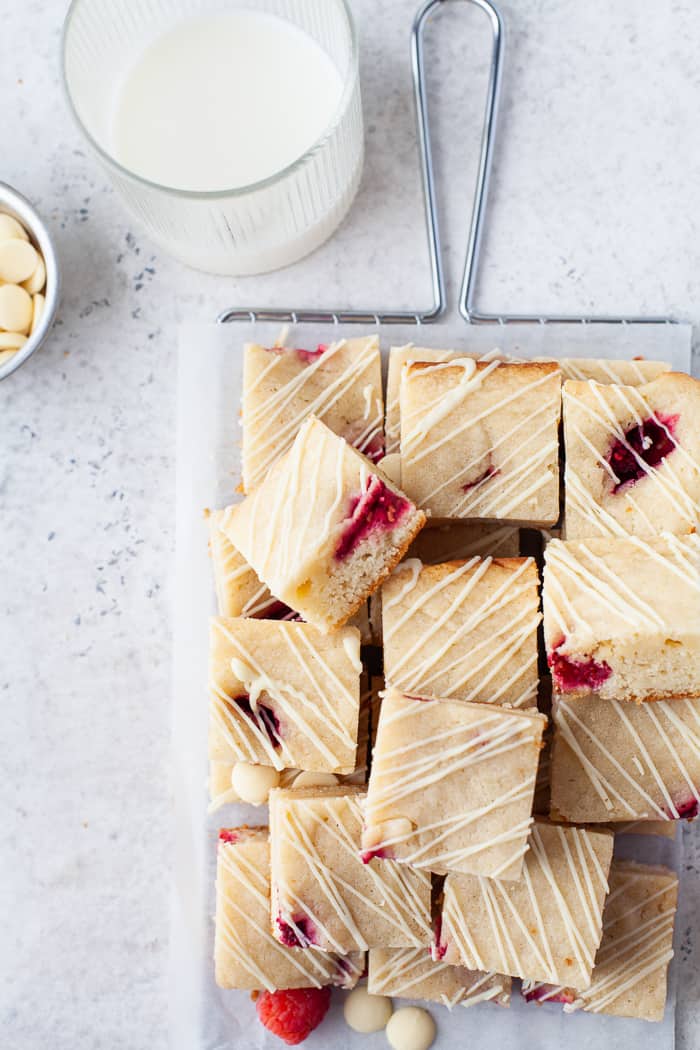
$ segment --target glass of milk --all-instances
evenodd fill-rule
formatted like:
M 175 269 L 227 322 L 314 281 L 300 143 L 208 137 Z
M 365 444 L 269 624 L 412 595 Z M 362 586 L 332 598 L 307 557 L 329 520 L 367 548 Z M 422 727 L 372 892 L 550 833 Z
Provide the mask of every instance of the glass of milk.
M 163 249 L 189 265 L 212 273 L 240 275 L 282 268 L 309 253 L 329 237 L 347 213 L 359 184 L 363 160 L 363 133 L 356 34 L 350 11 L 344 0 L 73 0 L 64 26 L 63 67 L 68 100 L 83 131 L 127 205 Z

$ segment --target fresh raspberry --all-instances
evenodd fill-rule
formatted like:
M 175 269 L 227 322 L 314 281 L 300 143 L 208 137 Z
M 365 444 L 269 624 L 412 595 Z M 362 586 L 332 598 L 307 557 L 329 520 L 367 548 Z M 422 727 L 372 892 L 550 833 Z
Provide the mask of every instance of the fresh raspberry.
M 329 987 L 263 992 L 257 1000 L 256 1007 L 259 1018 L 263 1025 L 288 1045 L 298 1045 L 320 1024 L 328 1010 L 330 1004 L 331 992 Z

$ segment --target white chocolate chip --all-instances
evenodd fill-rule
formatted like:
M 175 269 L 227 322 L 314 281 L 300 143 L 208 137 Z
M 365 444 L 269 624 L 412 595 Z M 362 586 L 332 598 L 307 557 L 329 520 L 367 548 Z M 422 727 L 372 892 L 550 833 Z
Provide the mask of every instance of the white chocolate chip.
M 435 1022 L 430 1014 L 422 1008 L 408 1006 L 398 1009 L 389 1020 L 386 1029 L 387 1039 L 393 1050 L 427 1050 L 435 1040 L 436 1032 Z
M 25 334 L 29 331 L 32 318 L 32 300 L 28 293 L 22 288 L 15 284 L 7 284 L 0 287 L 0 328 L 13 332 Z M 21 244 L 21 241 L 7 242 Z
M 28 241 L 28 234 L 22 225 L 12 216 L 6 213 L 0 212 L 0 240 L 16 239 Z
M 344 1017 L 348 1026 L 357 1032 L 365 1034 L 375 1032 L 385 1028 L 392 1014 L 392 1003 L 388 997 L 370 994 L 365 986 L 358 986 L 348 994 L 344 1002 Z
M 46 283 L 46 271 L 44 261 L 42 257 L 38 254 L 37 259 L 37 265 L 31 276 L 25 280 L 21 282 L 23 288 L 31 295 L 42 292 Z
M 32 317 L 30 329 L 30 334 L 33 334 L 37 328 L 41 320 L 45 306 L 45 297 L 41 294 L 38 293 L 33 296 L 32 303 Z
M 0 241 L 0 278 L 8 282 L 19 283 L 26 280 L 32 276 L 37 268 L 39 256 L 35 248 L 30 243 L 15 238 Z
M 231 781 L 233 789 L 241 800 L 250 804 L 259 805 L 266 803 L 271 789 L 279 786 L 280 774 L 273 767 L 242 762 L 238 762 L 232 768 Z
M 15 350 L 0 350 L 0 368 L 4 366 L 12 357 L 14 357 L 17 351 Z
M 292 788 L 299 788 L 318 787 L 333 786 L 338 784 L 338 779 L 333 773 L 303 771 L 296 776 L 292 784 Z
M 27 337 L 21 333 L 15 332 L 4 332 L 0 331 L 0 350 L 13 352 L 21 348 L 27 342 Z

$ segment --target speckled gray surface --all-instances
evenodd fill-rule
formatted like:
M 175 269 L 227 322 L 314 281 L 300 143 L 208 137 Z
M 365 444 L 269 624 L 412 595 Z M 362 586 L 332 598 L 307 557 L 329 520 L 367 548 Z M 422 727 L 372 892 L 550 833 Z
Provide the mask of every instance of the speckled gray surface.
M 130 220 L 71 125 L 59 90 L 58 51 L 63 2 L 0 0 L 0 176 L 33 198 L 58 234 L 66 290 L 59 324 L 47 349 L 0 387 L 0 517 L 2 531 L 0 667 L 3 843 L 0 883 L 4 928 L 1 942 L 0 1029 L 7 1050 L 166 1047 L 167 898 L 163 891 L 171 834 L 168 788 L 169 605 L 173 539 L 174 328 L 179 318 L 210 319 L 222 305 L 254 302 L 356 303 L 367 300 L 411 306 L 426 299 L 425 260 L 406 51 L 413 0 L 355 0 L 362 35 L 369 160 L 361 194 L 348 222 L 333 242 L 304 263 L 282 274 L 238 281 L 191 273 L 159 254 Z M 700 98 L 700 23 L 693 0 L 624 0 L 612 11 L 605 0 L 513 0 L 504 6 L 511 30 L 503 127 L 508 136 L 499 150 L 480 301 L 488 308 L 671 311 L 696 323 L 700 320 L 700 244 L 697 200 L 700 160 L 695 124 Z M 477 12 L 447 11 L 432 36 L 433 86 L 448 255 L 455 280 L 462 250 L 485 72 L 486 29 Z M 684 874 L 678 1046 L 685 1050 L 698 1046 L 700 863 L 697 830 L 689 828 Z

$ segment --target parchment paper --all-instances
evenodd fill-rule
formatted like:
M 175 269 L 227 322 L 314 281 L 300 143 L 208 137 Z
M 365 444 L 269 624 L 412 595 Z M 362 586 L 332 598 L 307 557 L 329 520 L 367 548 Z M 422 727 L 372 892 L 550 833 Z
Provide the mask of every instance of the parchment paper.
M 283 1044 L 261 1027 L 248 993 L 218 990 L 213 979 L 213 931 L 215 852 L 219 826 L 265 823 L 266 810 L 231 804 L 207 816 L 207 659 L 208 617 L 216 612 L 203 511 L 235 501 L 240 471 L 240 433 L 238 424 L 241 390 L 241 349 L 245 340 L 273 343 L 280 325 L 187 325 L 180 330 L 178 364 L 177 495 L 172 774 L 175 820 L 173 843 L 170 1002 L 171 1046 L 176 1050 L 281 1050 Z M 673 1050 L 677 956 L 671 967 L 669 1000 L 663 1023 L 655 1024 L 579 1013 L 564 1016 L 559 1006 L 525 1004 L 515 988 L 509 1010 L 489 1004 L 450 1012 L 436 1003 L 429 1006 L 439 1026 L 435 1050 L 562 1050 Z M 487 350 L 497 347 L 523 355 L 626 357 L 638 355 L 670 361 L 676 370 L 690 370 L 690 326 L 521 326 L 468 328 L 460 321 L 448 325 L 379 330 L 383 348 L 411 341 L 419 345 Z M 353 1033 L 342 1020 L 342 993 L 335 993 L 330 1015 L 303 1045 L 311 1050 L 379 1050 L 388 1046 L 383 1031 L 367 1037 Z M 623 855 L 680 869 L 680 833 L 676 841 L 631 835 L 619 843 Z M 338 328 L 306 325 L 290 329 L 289 344 L 307 346 L 339 338 Z

